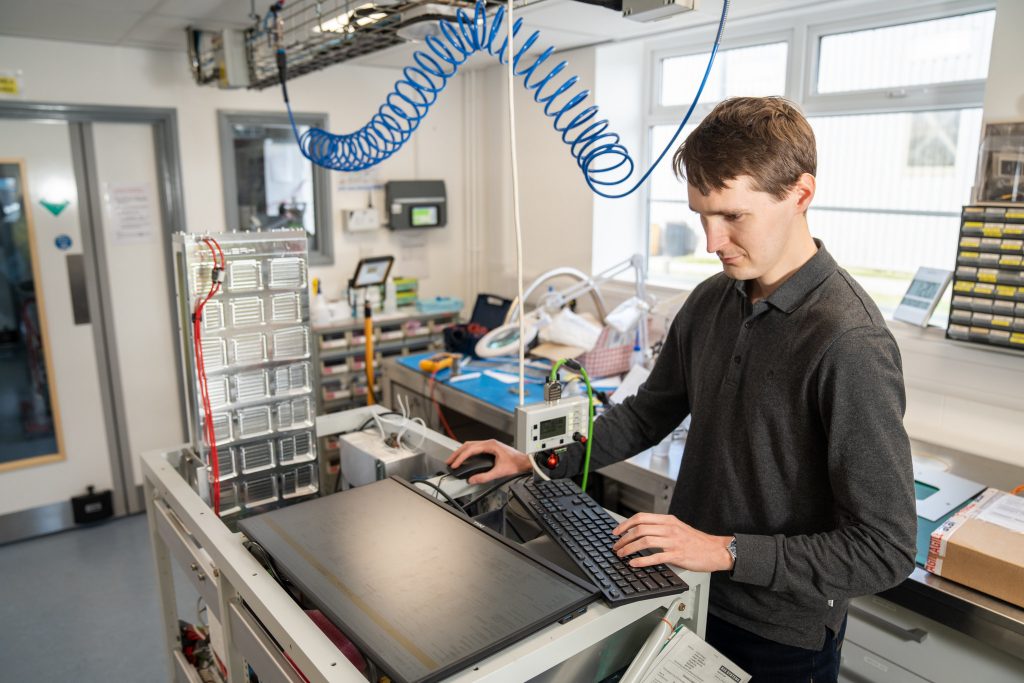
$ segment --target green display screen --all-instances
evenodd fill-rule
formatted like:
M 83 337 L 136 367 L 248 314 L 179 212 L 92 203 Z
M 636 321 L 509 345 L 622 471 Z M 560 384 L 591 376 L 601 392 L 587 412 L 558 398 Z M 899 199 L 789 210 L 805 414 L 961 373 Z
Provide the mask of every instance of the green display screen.
M 541 440 L 545 440 L 551 437 L 557 436 L 565 433 L 566 419 L 564 416 L 559 418 L 543 421 L 539 425 L 539 436 Z
M 438 206 L 415 206 L 410 209 L 410 224 L 414 227 L 430 227 L 438 225 Z

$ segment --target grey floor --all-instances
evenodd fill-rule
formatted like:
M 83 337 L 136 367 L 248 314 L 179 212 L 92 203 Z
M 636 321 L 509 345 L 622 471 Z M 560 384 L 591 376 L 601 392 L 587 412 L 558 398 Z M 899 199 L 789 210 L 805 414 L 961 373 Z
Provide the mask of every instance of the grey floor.
M 73 681 L 77 683 L 108 682 L 163 682 L 168 680 L 156 583 L 145 515 L 138 515 L 0 547 L 0 681 L 23 682 Z M 194 621 L 196 594 L 181 576 L 177 576 L 179 614 Z

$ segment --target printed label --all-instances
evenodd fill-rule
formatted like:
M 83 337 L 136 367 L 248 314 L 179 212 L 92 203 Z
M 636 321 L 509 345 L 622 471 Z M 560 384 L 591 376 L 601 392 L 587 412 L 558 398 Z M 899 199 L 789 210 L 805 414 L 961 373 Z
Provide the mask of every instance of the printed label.
M 1009 495 L 1005 495 L 996 499 L 984 507 L 977 516 L 979 520 L 994 524 L 1018 533 L 1024 534 L 1024 498 Z

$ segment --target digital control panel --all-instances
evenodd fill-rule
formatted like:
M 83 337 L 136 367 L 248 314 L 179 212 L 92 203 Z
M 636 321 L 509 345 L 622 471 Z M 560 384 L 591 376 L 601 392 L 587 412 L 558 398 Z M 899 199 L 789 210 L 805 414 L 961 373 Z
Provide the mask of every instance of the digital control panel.
M 588 437 L 588 399 L 584 397 L 569 397 L 553 402 L 546 402 L 517 407 L 515 413 L 515 447 L 522 452 L 530 454 L 549 449 L 565 447 L 581 437 Z

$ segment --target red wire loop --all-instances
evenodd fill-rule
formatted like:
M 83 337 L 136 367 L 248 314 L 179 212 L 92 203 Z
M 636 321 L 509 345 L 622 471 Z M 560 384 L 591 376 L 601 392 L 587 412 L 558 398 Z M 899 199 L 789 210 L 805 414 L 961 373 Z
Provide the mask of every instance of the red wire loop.
M 213 261 L 210 288 L 205 297 L 198 301 L 193 316 L 193 332 L 195 363 L 203 413 L 204 431 L 208 447 L 211 470 L 211 498 L 215 514 L 220 515 L 220 483 L 219 460 L 212 416 L 212 408 L 209 396 L 208 385 L 202 348 L 202 315 L 207 302 L 220 291 L 221 283 L 215 273 L 224 271 L 225 267 L 224 253 L 217 241 L 210 236 L 201 240 L 209 248 Z

